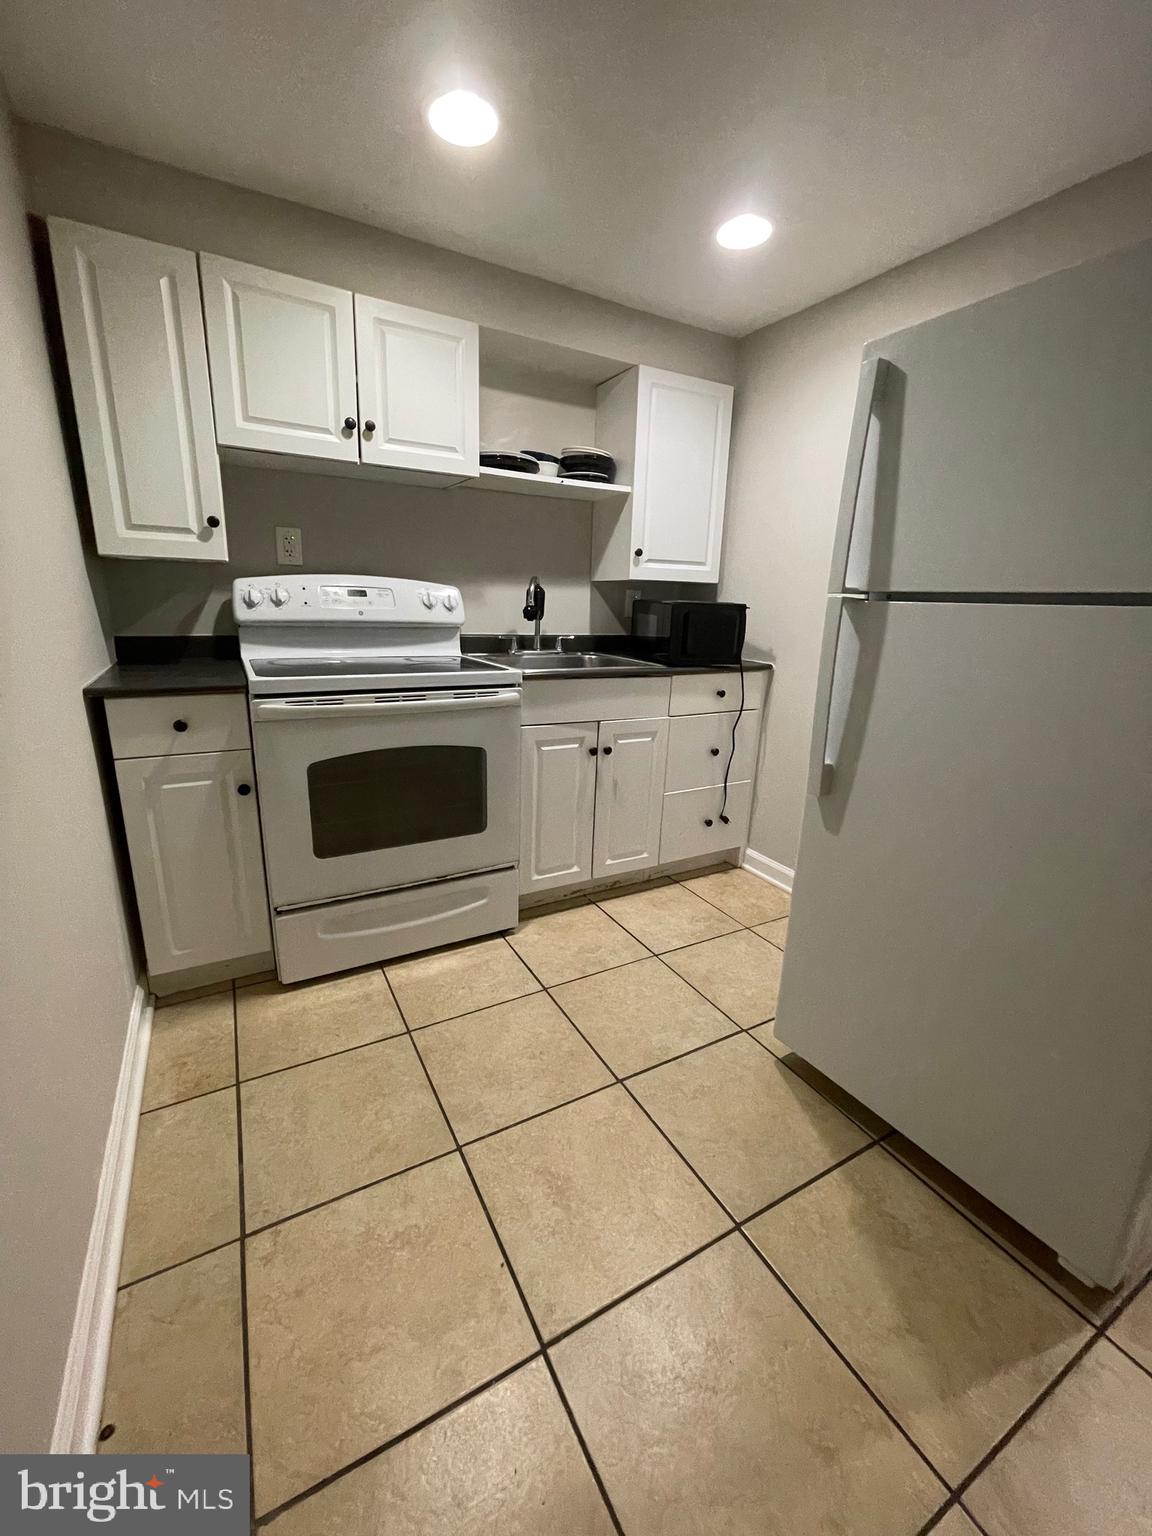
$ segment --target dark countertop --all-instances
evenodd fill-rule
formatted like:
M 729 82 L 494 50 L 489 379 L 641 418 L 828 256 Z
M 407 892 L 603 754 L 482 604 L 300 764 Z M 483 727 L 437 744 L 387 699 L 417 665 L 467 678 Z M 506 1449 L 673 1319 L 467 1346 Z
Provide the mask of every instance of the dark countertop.
M 521 673 L 526 684 L 547 680 L 606 680 L 665 675 L 702 675 L 736 670 L 733 666 L 669 665 L 643 655 L 644 643 L 629 635 L 589 635 L 564 636 L 568 643 L 563 649 L 600 652 L 615 656 L 630 657 L 634 655 L 637 663 L 634 667 L 622 666 L 608 670 L 557 667 L 535 672 L 526 669 Z M 516 666 L 516 656 L 507 651 L 507 636 L 463 633 L 461 639 L 463 653 Z M 743 667 L 746 672 L 773 671 L 773 663 L 761 658 L 744 654 Z M 542 635 L 541 650 L 546 653 L 557 650 L 556 636 Z M 518 642 L 522 651 L 531 649 L 530 637 L 520 636 Z
M 203 657 L 186 657 L 178 660 L 147 663 L 134 662 L 114 665 L 91 681 L 84 690 L 85 697 L 100 698 L 137 695 L 189 694 L 232 691 L 245 692 L 247 684 L 243 666 L 238 659 Z

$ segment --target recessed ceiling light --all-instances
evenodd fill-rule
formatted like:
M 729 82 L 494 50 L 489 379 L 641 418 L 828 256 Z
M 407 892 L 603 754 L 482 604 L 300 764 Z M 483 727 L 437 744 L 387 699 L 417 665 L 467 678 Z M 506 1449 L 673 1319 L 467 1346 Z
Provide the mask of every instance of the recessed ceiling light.
M 458 89 L 449 92 L 433 101 L 427 111 L 427 119 L 434 132 L 452 144 L 465 147 L 475 147 L 491 141 L 500 125 L 498 115 L 492 105 L 471 91 Z
M 739 250 L 749 249 L 763 244 L 773 234 L 773 224 L 768 220 L 756 214 L 742 214 L 726 221 L 716 230 L 715 238 L 718 244 L 725 248 Z

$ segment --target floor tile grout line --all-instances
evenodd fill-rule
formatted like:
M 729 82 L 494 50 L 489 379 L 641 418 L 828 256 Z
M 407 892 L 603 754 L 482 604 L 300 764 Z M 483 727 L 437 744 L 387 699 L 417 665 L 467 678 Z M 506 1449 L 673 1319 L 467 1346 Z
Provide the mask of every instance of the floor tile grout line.
M 241 1340 L 245 1433 L 248 1457 L 249 1505 L 249 1527 L 254 1529 L 255 1511 L 255 1461 L 253 1439 L 247 1273 L 247 1226 L 244 1169 L 244 1131 L 239 1074 L 239 1051 L 238 1008 L 235 984 L 232 985 L 232 999 L 234 1064 L 236 1072 L 234 1093 L 240 1235 L 239 1265 Z
M 454 1140 L 457 1152 L 492 1235 L 541 1352 L 545 1349 L 543 1333 L 529 1304 L 525 1291 L 494 1219 L 481 1190 L 478 1181 L 448 1116 L 424 1058 L 414 1037 L 413 1045 L 431 1091 Z M 624 1536 L 623 1530 L 602 1478 L 574 1416 L 565 1394 L 560 1392 L 560 1399 L 614 1527 L 619 1536 Z
M 453 1146 L 415 1163 L 406 1165 L 365 1183 L 348 1189 L 254 1227 L 246 1232 L 246 1238 L 254 1238 L 306 1215 L 316 1212 L 342 1200 L 375 1188 L 384 1183 L 452 1156 L 458 1148 Z
M 987 1536 L 985 1529 L 971 1514 L 967 1507 L 962 1504 L 958 1495 L 953 1491 L 949 1496 L 931 1515 L 928 1519 L 916 1532 L 914 1536 L 929 1536 L 930 1533 L 939 1529 L 942 1523 L 953 1510 L 960 1509 L 968 1519 L 979 1536 Z
M 1102 1332 L 1104 1325 L 1099 1324 L 1076 1304 L 1060 1293 L 1049 1279 L 1034 1270 L 999 1236 L 989 1231 L 958 1203 L 939 1189 L 925 1176 L 901 1158 L 888 1145 L 883 1149 L 894 1161 L 940 1199 L 970 1226 L 1004 1254 L 1083 1322 L 1097 1333 Z
M 916 1453 L 949 1494 L 953 1491 L 950 1484 L 913 1437 L 846 1354 L 819 1322 L 814 1315 L 745 1230 L 741 1227 L 739 1231 L 741 1237 L 825 1343 L 862 1387 L 884 1415 Z
M 886 1130 L 878 1133 L 871 1130 L 822 1090 L 813 1084 L 791 1064 L 790 1059 L 780 1056 L 755 1035 L 755 1030 L 774 1022 L 774 1017 L 759 1024 L 745 1028 L 744 1032 L 775 1061 L 787 1070 L 857 1127 L 875 1143 L 883 1142 L 894 1133 L 894 1128 L 890 1127 Z M 793 1056 L 797 1053 L 789 1051 L 789 1056 Z
M 408 1032 L 405 1026 L 391 1035 L 378 1036 L 333 1051 L 310 1057 L 238 1079 L 241 1086 L 295 1070 L 385 1043 L 390 1040 L 404 1038 Z
M 153 1105 L 139 1112 L 140 1119 L 164 1110 L 188 1104 L 216 1093 L 225 1092 L 234 1087 L 236 1080 L 232 1079 L 213 1088 L 202 1090 L 161 1104 Z
M 737 1224 L 742 1227 L 756 1220 L 796 1196 L 800 1194 L 870 1151 L 878 1144 L 878 1139 L 870 1139 L 862 1145 L 798 1185 L 775 1198 L 746 1216 L 737 1219 Z
M 545 1348 L 542 1352 L 544 1363 L 587 1465 L 602 1499 L 617 1536 L 625 1536 L 624 1529 L 608 1491 L 554 1364 Z
M 1120 1352 L 1123 1356 L 1145 1374 L 1152 1378 L 1152 1368 L 1146 1365 L 1132 1353 L 1129 1349 L 1106 1332 L 1102 1331 L 1098 1337 Z
M 732 1029 L 719 1036 L 686 1049 L 662 1060 L 626 1073 L 619 1074 L 619 1081 L 625 1082 L 656 1071 L 661 1067 L 669 1065 L 706 1050 L 710 1047 L 737 1038 L 746 1032 L 736 1024 Z
M 1105 1315 L 1104 1321 L 1100 1325 L 1101 1331 L 1105 1332 L 1112 1327 L 1145 1289 L 1152 1287 L 1152 1269 L 1121 1298 L 1116 1303 Z
M 284 1514 L 421 1432 L 501 1383 L 543 1356 L 543 1349 L 536 1349 L 498 1373 L 473 1387 L 436 1411 L 369 1450 L 253 1519 L 255 1526 L 263 1529 Z
M 236 1236 L 190 1255 L 148 1273 L 117 1284 L 117 1294 L 178 1269 L 184 1265 L 222 1251 L 236 1243 L 243 1243 L 243 1232 L 238 1232 Z

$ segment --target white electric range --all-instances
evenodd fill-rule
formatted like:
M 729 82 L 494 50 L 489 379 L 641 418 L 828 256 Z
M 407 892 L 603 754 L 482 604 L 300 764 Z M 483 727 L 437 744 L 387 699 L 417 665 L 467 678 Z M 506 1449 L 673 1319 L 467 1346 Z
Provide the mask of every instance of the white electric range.
M 232 599 L 249 691 L 256 774 L 279 979 L 295 981 L 513 927 L 518 910 L 520 672 L 460 653 L 464 607 L 457 588 L 382 576 L 280 576 L 236 580 Z

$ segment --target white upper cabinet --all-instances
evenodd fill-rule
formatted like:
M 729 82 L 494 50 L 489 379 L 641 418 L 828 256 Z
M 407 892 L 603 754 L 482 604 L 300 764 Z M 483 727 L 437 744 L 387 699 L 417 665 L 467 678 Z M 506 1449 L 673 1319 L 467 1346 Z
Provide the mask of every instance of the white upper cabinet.
M 602 385 L 597 392 L 597 443 L 616 458 L 618 479 L 633 486 L 629 507 L 622 513 L 610 507 L 597 507 L 593 578 L 609 580 L 640 579 L 711 583 L 718 581 L 725 504 L 733 390 L 727 385 L 643 366 L 628 370 Z
M 439 474 L 454 482 L 479 472 L 479 328 L 473 323 L 358 294 L 354 298 L 361 435 L 360 454 L 363 464 L 420 472 L 422 481 Z
M 100 555 L 217 561 L 228 557 L 195 254 L 66 220 L 48 220 L 57 294 L 97 546 Z
M 359 442 L 353 296 L 349 291 L 203 253 L 200 262 L 218 442 L 225 446 L 355 463 L 359 460 Z

